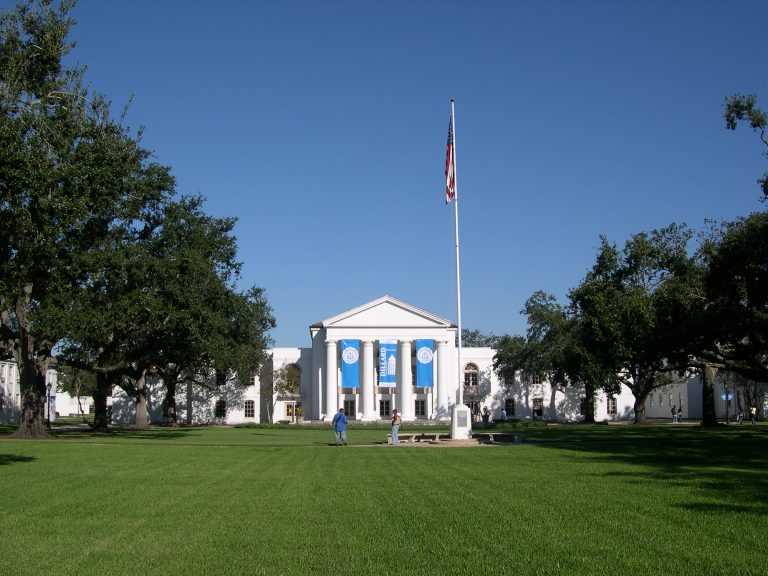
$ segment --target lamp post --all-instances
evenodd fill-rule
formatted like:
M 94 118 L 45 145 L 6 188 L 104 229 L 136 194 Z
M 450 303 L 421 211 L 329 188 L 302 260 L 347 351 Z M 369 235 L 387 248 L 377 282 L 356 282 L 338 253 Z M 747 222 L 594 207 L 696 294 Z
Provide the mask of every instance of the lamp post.
M 52 384 L 49 382 L 46 387 L 47 389 L 47 409 L 46 413 L 47 419 L 47 427 L 49 431 L 51 428 L 50 414 L 51 408 L 51 392 Z

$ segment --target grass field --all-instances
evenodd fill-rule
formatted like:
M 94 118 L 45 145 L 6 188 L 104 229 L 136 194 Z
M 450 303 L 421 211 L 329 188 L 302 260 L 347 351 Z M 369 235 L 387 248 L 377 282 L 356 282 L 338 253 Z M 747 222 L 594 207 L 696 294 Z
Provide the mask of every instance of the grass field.
M 387 430 L 350 428 L 350 447 L 332 448 L 332 431 L 315 429 L 207 428 L 124 430 L 98 436 L 76 431 L 58 431 L 51 441 L 17 441 L 0 429 L 0 575 L 254 574 L 477 575 L 485 574 L 768 575 L 768 427 L 744 425 L 707 430 L 694 426 L 550 426 L 524 430 L 522 445 L 446 448 L 381 445 Z

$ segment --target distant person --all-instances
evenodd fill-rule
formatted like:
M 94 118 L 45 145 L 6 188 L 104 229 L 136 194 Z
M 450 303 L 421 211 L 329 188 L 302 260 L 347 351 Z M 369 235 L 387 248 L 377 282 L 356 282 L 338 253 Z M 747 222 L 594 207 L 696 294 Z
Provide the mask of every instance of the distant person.
M 505 409 L 502 409 L 501 412 L 500 417 L 501 421 L 506 421 L 507 417 L 507 413 Z
M 675 405 L 673 405 L 671 409 L 672 421 L 674 423 L 678 422 L 677 421 L 677 409 Z
M 391 429 L 391 433 L 392 445 L 399 445 L 398 433 L 401 422 L 401 418 L 397 410 L 395 408 L 392 413 Z
M 347 420 L 343 408 L 340 408 L 337 414 L 335 414 L 332 423 L 335 433 L 335 439 L 337 448 L 340 444 L 340 441 L 345 447 L 347 444 Z
M 682 407 L 678 407 L 677 412 L 677 423 L 681 423 L 682 419 Z
M 756 425 L 757 410 L 756 406 L 751 406 L 750 409 L 750 416 L 752 425 Z
M 742 409 L 740 408 L 738 412 L 737 419 L 738 423 L 742 426 L 743 422 L 744 417 Z

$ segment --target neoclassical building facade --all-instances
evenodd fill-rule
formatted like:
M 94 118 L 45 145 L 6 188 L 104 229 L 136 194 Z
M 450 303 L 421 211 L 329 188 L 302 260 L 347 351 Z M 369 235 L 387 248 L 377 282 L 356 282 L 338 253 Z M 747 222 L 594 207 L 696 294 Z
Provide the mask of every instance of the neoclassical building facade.
M 384 296 L 310 326 L 311 348 L 274 348 L 270 354 L 271 361 L 258 379 L 262 382 L 287 366 L 293 367 L 292 374 L 297 380 L 294 394 L 263 394 L 261 407 L 262 419 L 271 416 L 272 421 L 327 420 L 340 408 L 344 408 L 348 418 L 364 422 L 387 419 L 395 407 L 405 421 L 449 421 L 462 385 L 463 403 L 469 407 L 475 419 L 500 419 L 503 414 L 510 418 L 561 421 L 579 421 L 583 407 L 583 393 L 578 388 L 554 389 L 547 382 L 518 380 L 506 382 L 493 371 L 494 348 L 461 348 L 457 347 L 457 327 L 452 322 L 390 296 Z M 621 395 L 596 398 L 596 419 L 632 419 L 633 398 L 627 389 Z M 260 386 L 257 381 L 256 388 L 269 391 L 270 386 Z
M 461 348 L 461 355 L 456 344 L 457 326 L 450 321 L 392 297 L 384 296 L 309 326 L 309 347 L 270 349 L 268 361 L 254 380 L 242 384 L 235 379 L 202 386 L 190 383 L 179 388 L 176 398 L 178 421 L 189 424 L 237 424 L 267 422 L 329 421 L 339 408 L 344 408 L 349 420 L 359 422 L 387 421 L 396 408 L 405 422 L 449 422 L 462 385 L 462 399 L 475 420 L 508 418 L 554 422 L 576 422 L 582 420 L 586 403 L 583 389 L 577 386 L 559 388 L 534 378 L 515 378 L 506 381 L 493 371 L 494 348 Z M 702 418 L 701 385 L 697 377 L 654 392 L 646 403 L 646 414 L 652 418 L 669 419 L 672 405 L 682 407 L 684 420 Z M 634 398 L 626 387 L 617 395 L 598 394 L 594 401 L 595 421 L 634 420 Z M 117 389 L 111 400 L 113 423 L 130 425 L 135 421 L 134 400 Z M 165 390 L 161 380 L 151 378 L 147 380 L 149 421 L 154 424 L 162 423 L 162 402 Z M 735 414 L 737 399 L 716 406 L 719 417 Z

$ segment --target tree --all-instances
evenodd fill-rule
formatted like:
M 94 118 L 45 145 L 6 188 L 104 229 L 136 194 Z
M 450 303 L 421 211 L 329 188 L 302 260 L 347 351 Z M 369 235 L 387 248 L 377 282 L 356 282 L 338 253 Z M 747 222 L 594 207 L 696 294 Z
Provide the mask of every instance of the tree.
M 768 145 L 768 134 L 765 132 L 768 125 L 768 114 L 756 107 L 757 98 L 755 94 L 746 96 L 740 94 L 736 94 L 725 99 L 725 112 L 724 114 L 727 128 L 731 130 L 735 130 L 739 122 L 747 122 L 754 131 L 758 133 L 763 144 Z M 763 177 L 758 180 L 763 196 L 763 200 L 768 200 L 768 172 L 766 172 Z M 768 159 L 768 150 L 763 154 Z
M 493 369 L 499 376 L 503 378 L 507 388 L 511 388 L 514 384 L 517 372 L 521 372 L 525 374 L 528 372 L 530 349 L 525 338 L 519 335 L 510 336 L 505 334 L 500 339 L 493 361 Z
M 713 361 L 719 363 L 724 369 L 739 373 L 746 378 L 764 382 L 768 381 L 768 278 L 768 212 L 761 212 L 726 223 L 702 247 L 706 267 L 703 279 L 703 289 L 706 298 L 708 319 L 711 325 L 717 327 L 715 332 L 704 332 L 708 335 L 707 350 Z
M 96 388 L 96 378 L 94 373 L 74 367 L 64 365 L 58 368 L 58 389 L 67 393 L 72 397 L 76 397 L 78 404 L 78 414 L 84 415 L 81 398 L 93 396 Z
M 142 337 L 145 344 L 138 348 L 147 351 L 144 360 L 159 370 L 166 388 L 163 410 L 167 422 L 176 423 L 175 397 L 177 384 L 189 379 L 206 386 L 213 373 L 236 375 L 241 383 L 249 383 L 266 359 L 266 349 L 270 343 L 268 331 L 275 326 L 275 321 L 263 290 L 257 286 L 242 292 L 236 289 L 241 265 L 236 259 L 237 243 L 232 231 L 236 220 L 232 218 L 215 218 L 202 212 L 202 197 L 183 197 L 180 201 L 166 204 L 163 211 L 163 218 L 149 238 L 148 256 L 154 262 L 151 295 L 145 307 L 151 310 Z
M 273 369 L 271 361 L 265 367 L 270 373 L 263 373 L 261 380 L 261 393 L 264 398 L 267 409 L 268 420 L 272 424 L 274 416 L 274 407 L 277 400 L 282 397 L 296 397 L 300 392 L 300 372 L 298 368 L 295 364 L 286 364 L 277 369 Z
M 472 330 L 464 328 L 462 331 L 462 347 L 485 347 L 496 348 L 499 344 L 501 337 L 491 334 L 487 335 L 482 333 L 478 330 Z
M 150 154 L 140 146 L 140 138 L 111 118 L 110 104 L 104 97 L 85 88 L 81 67 L 64 68 L 62 60 L 72 47 L 65 40 L 74 22 L 69 15 L 74 2 L 63 1 L 58 9 L 51 8 L 51 2 L 30 0 L 0 15 L 0 216 L 3 225 L 0 229 L 0 346 L 13 355 L 20 370 L 21 416 L 16 435 L 23 437 L 45 437 L 45 377 L 54 349 L 64 335 L 60 321 L 64 310 L 71 309 L 72 289 L 84 280 L 86 260 L 80 257 L 107 237 L 115 220 L 129 222 L 140 215 L 143 208 L 167 190 L 167 171 L 149 163 Z
M 584 386 L 587 408 L 584 415 L 586 422 L 594 422 L 594 395 L 599 388 L 611 390 L 611 383 L 616 380 L 609 378 L 582 344 L 579 318 L 568 309 L 558 304 L 555 297 L 538 290 L 526 302 L 523 310 L 528 320 L 527 338 L 517 337 L 503 339 L 498 352 L 494 359 L 494 368 L 499 375 L 512 374 L 518 371 L 530 376 L 536 376 L 547 379 L 554 390 L 569 385 Z
M 692 233 L 684 226 L 672 225 L 663 229 L 635 235 L 628 240 L 621 252 L 603 237 L 595 264 L 582 283 L 570 293 L 572 306 L 580 321 L 585 349 L 597 361 L 600 371 L 607 375 L 614 375 L 618 382 L 627 386 L 634 396 L 635 423 L 646 423 L 645 400 L 652 391 L 671 382 L 671 374 L 685 370 L 686 364 L 670 363 L 671 335 L 675 333 L 675 326 L 660 304 L 660 293 L 665 281 L 680 269 L 689 266 L 688 244 Z
M 99 381 L 104 385 L 120 385 L 136 402 L 136 426 L 148 424 L 146 405 L 146 381 L 148 377 L 161 379 L 166 389 L 162 413 L 168 423 L 176 423 L 175 397 L 178 384 L 190 380 L 205 386 L 215 386 L 212 374 L 239 375 L 242 382 L 248 382 L 263 361 L 269 340 L 267 333 L 275 324 L 263 290 L 255 287 L 241 294 L 235 287 L 241 265 L 236 260 L 236 240 L 232 234 L 235 219 L 210 217 L 202 211 L 203 198 L 196 196 L 164 201 L 156 210 L 145 213 L 143 223 L 137 223 L 93 253 L 93 275 L 81 286 L 71 312 L 67 314 L 68 338 L 63 354 L 69 364 L 86 366 L 109 376 Z M 95 413 L 106 413 L 105 392 L 99 389 Z

